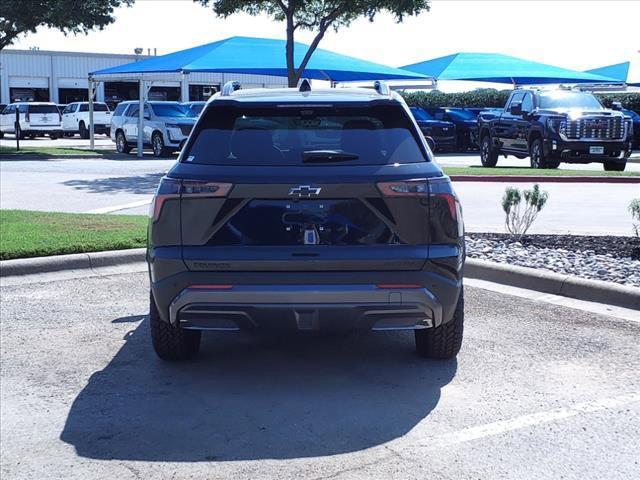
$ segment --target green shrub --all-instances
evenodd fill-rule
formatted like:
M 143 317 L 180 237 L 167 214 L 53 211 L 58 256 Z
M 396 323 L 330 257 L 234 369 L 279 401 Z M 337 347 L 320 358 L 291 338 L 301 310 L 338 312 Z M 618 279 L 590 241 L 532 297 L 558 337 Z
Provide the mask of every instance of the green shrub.
M 539 213 L 546 204 L 548 197 L 548 193 L 540 191 L 539 185 L 535 184 L 531 190 L 525 190 L 521 193 L 519 189 L 514 187 L 507 187 L 504 195 L 502 199 L 502 206 L 506 215 L 505 220 L 505 226 L 508 232 L 515 236 L 518 241 L 525 234 L 533 223 Z M 524 197 L 524 207 L 522 202 Z
M 436 90 L 429 92 L 401 92 L 407 102 L 410 106 L 414 106 L 426 108 L 449 107 L 471 108 L 475 107 L 498 108 L 503 108 L 512 90 L 478 89 L 470 92 L 452 93 L 444 93 Z M 625 109 L 633 110 L 640 113 L 640 93 L 598 93 L 596 95 L 606 107 L 610 108 L 613 102 L 620 102 Z

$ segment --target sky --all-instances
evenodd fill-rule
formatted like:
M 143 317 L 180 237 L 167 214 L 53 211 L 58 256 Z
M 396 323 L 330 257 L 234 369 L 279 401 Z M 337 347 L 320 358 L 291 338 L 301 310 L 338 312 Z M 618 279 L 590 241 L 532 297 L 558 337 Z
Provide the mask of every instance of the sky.
M 387 14 L 380 14 L 373 23 L 363 18 L 337 32 L 329 31 L 319 47 L 391 66 L 400 66 L 461 51 L 502 53 L 551 64 L 580 70 L 632 60 L 632 78 L 640 78 L 640 0 L 561 1 L 541 0 L 535 1 L 433 0 L 429 11 L 398 24 Z M 136 0 L 133 7 L 116 9 L 116 21 L 102 31 L 91 32 L 87 35 L 64 35 L 58 31 L 42 28 L 38 32 L 21 37 L 11 48 L 29 48 L 35 46 L 43 50 L 119 53 L 133 53 L 134 47 L 156 48 L 159 55 L 238 35 L 284 39 L 284 24 L 273 21 L 269 17 L 238 14 L 225 19 L 218 18 L 212 10 L 188 0 Z M 295 40 L 308 43 L 314 38 L 310 32 L 298 32 Z

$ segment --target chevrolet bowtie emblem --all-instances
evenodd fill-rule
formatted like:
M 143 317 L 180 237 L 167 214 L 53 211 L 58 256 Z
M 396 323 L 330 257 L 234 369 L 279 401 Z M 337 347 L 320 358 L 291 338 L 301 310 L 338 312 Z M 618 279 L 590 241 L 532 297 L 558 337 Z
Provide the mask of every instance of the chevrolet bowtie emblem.
M 318 196 L 321 191 L 321 187 L 314 187 L 307 185 L 299 185 L 301 186 L 291 188 L 288 195 L 293 197 L 300 198 L 309 198 L 313 196 Z

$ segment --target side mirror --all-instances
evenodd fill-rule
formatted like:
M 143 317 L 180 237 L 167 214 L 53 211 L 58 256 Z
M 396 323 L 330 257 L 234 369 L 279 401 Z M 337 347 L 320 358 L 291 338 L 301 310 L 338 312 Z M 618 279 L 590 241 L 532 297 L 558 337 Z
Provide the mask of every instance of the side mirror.
M 515 102 L 510 105 L 510 107 L 509 111 L 511 115 L 517 116 L 521 116 L 522 114 L 522 104 L 519 102 Z
M 614 110 L 620 111 L 623 109 L 622 106 L 621 102 L 617 101 L 613 102 L 612 103 L 611 108 Z
M 151 118 L 149 114 L 144 114 L 144 119 L 146 120 L 150 120 Z

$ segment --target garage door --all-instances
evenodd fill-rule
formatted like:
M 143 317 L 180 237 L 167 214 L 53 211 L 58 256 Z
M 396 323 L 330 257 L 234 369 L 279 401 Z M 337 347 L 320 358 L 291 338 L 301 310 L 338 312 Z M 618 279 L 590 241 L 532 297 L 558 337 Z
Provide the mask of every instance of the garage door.
M 29 77 L 9 76 L 9 86 L 13 88 L 49 88 L 48 77 Z
M 58 78 L 58 88 L 74 88 L 72 89 L 81 88 L 86 89 L 88 82 L 86 78 L 82 79 L 83 78 Z

